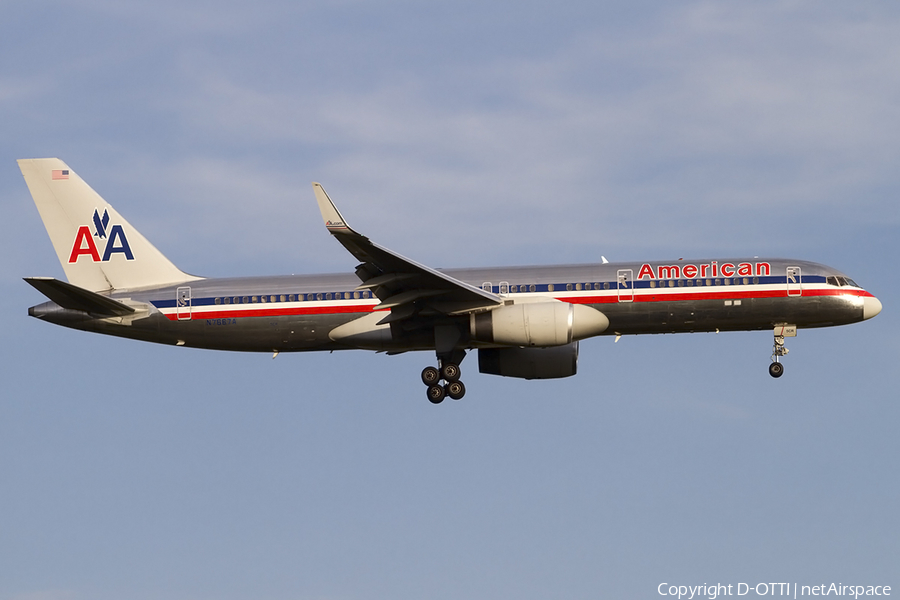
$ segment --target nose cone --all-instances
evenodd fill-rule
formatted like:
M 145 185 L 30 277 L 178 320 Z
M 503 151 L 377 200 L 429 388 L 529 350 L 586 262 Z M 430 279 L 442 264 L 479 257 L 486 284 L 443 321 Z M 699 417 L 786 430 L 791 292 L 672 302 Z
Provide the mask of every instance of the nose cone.
M 881 302 L 876 298 L 872 296 L 868 296 L 864 298 L 863 311 L 863 319 L 865 320 L 873 318 L 881 312 L 882 308 Z

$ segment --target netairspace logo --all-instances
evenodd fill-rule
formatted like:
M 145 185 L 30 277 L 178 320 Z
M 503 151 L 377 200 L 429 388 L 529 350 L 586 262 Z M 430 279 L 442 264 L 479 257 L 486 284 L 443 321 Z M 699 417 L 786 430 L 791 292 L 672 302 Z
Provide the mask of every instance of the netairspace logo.
M 754 585 L 745 583 L 688 586 L 684 585 L 672 585 L 665 582 L 660 584 L 657 589 L 660 596 L 671 596 L 680 599 L 706 598 L 713 600 L 721 596 L 746 596 L 751 593 L 757 596 L 786 596 L 796 598 L 803 596 L 840 596 L 857 598 L 867 596 L 891 596 L 891 586 L 844 585 L 840 583 L 813 585 L 799 585 L 795 583 L 759 583 Z

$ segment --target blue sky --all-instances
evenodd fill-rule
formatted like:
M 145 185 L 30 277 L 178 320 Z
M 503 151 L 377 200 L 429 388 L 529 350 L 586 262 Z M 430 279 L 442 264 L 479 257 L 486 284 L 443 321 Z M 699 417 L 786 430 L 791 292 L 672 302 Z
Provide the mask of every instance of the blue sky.
M 118 2 L 99 0 L 0 4 L 0 190 L 3 200 L 0 414 L 0 600 L 167 599 L 547 598 L 658 597 L 657 585 L 778 581 L 900 586 L 898 344 L 896 312 L 900 163 L 900 10 L 888 3 L 794 2 L 513 2 L 432 4 L 411 2 Z M 417 376 L 430 354 L 389 357 L 362 352 L 269 356 L 169 348 L 69 331 L 27 318 L 27 307 L 43 300 L 20 277 L 63 275 L 14 160 L 47 155 L 63 158 L 180 268 L 208 276 L 351 271 L 356 262 L 323 229 L 309 183 L 320 180 L 355 228 L 406 256 L 436 267 L 745 255 L 786 256 L 823 262 L 843 270 L 882 300 L 885 311 L 875 320 L 849 327 L 799 332 L 778 382 L 766 374 L 772 338 L 767 332 L 595 339 L 582 344 L 578 376 L 561 381 L 527 382 L 477 374 L 473 358 L 462 363 L 468 394 L 463 401 L 430 406 Z

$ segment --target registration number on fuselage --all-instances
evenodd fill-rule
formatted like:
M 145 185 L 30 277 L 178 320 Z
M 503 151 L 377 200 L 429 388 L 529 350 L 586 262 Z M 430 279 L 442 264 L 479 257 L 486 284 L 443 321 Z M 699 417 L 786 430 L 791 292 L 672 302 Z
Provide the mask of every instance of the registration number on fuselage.
M 217 319 L 207 319 L 205 323 L 209 326 L 217 326 L 234 325 L 237 323 L 237 319 L 233 318 L 219 318 Z

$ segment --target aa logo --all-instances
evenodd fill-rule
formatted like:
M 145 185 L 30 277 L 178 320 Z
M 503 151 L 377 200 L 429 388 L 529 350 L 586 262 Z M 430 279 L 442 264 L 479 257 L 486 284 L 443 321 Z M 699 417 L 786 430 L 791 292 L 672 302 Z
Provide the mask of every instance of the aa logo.
M 127 260 L 133 260 L 134 257 L 123 229 L 121 225 L 115 224 L 108 228 L 110 218 L 105 208 L 102 218 L 96 208 L 93 215 L 94 232 L 92 233 L 89 226 L 80 226 L 76 234 L 69 260 L 69 264 L 74 264 L 82 255 L 89 256 L 93 262 L 108 262 L 113 254 L 118 253 L 124 254 Z M 95 236 L 100 241 L 105 240 L 102 257 L 94 240 Z

